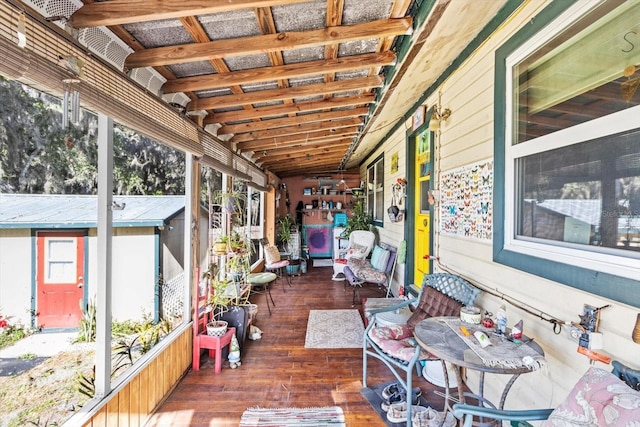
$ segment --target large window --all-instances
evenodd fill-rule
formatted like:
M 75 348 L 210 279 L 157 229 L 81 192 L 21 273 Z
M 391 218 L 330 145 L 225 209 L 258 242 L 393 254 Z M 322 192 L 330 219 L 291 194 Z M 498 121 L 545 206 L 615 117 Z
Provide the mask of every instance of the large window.
M 572 7 L 553 5 L 542 13 L 558 16 L 555 20 L 537 17 L 537 30 L 525 29 L 506 44 L 497 54 L 497 99 L 503 98 L 505 103 L 496 107 L 496 174 L 502 173 L 505 181 L 496 190 L 497 204 L 503 204 L 496 224 L 505 228 L 497 235 L 494 248 L 497 261 L 578 287 L 591 290 L 600 273 L 611 283 L 640 287 L 635 281 L 640 271 L 640 106 L 640 92 L 636 93 L 640 82 L 640 2 L 608 2 L 597 7 L 591 2 L 579 2 Z M 596 293 L 630 302 L 625 290 L 595 289 Z
M 384 184 L 384 159 L 382 155 L 367 167 L 367 190 L 366 194 L 367 198 L 367 208 L 368 212 L 372 217 L 376 225 L 382 225 L 384 218 Z

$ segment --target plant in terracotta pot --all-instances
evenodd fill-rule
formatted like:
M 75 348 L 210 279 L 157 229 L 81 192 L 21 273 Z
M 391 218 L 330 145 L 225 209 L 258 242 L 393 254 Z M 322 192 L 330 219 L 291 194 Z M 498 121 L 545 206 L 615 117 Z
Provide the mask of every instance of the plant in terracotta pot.
M 228 245 L 228 236 L 224 235 L 220 236 L 215 239 L 212 248 L 213 252 L 217 255 L 224 255 L 227 253 Z
M 228 325 L 227 322 L 221 319 L 226 311 L 228 311 L 230 306 L 237 297 L 235 293 L 230 291 L 230 286 L 233 286 L 233 282 L 225 278 L 221 278 L 219 274 L 219 270 L 217 265 L 212 263 L 204 274 L 209 290 L 208 309 L 211 313 L 211 319 L 207 325 L 207 333 L 210 335 L 220 336 L 224 334 Z

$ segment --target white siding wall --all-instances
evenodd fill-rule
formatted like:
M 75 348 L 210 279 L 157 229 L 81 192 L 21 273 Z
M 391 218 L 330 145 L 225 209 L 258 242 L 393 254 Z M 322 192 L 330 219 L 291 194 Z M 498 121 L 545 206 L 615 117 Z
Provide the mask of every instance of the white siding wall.
M 31 238 L 29 230 L 20 230 L 2 229 L 0 233 L 0 314 L 13 317 L 9 323 L 14 324 L 20 322 L 25 326 L 30 326 L 31 294 L 32 279 L 31 268 Z M 18 268 L 18 266 L 25 266 L 25 268 Z
M 112 315 L 114 320 L 123 320 L 127 319 L 140 320 L 143 314 L 152 314 L 154 307 L 155 274 L 154 263 L 154 230 L 152 226 L 145 228 L 113 228 L 113 237 L 112 259 L 113 264 L 112 281 L 113 285 L 112 294 Z M 89 270 L 88 296 L 95 301 L 97 274 L 95 262 L 89 262 Z M 89 260 L 95 260 L 97 256 L 97 238 L 93 229 L 93 233 L 89 239 Z
M 492 242 L 439 234 L 437 210 L 434 220 L 434 248 L 442 263 L 434 267 L 436 271 L 444 269 L 461 275 L 499 296 L 483 292 L 475 304 L 494 313 L 505 302 L 499 295 L 505 295 L 521 303 L 535 313 L 541 312 L 565 321 L 578 321 L 584 304 L 596 306 L 612 305 L 601 313 L 600 330 L 604 336 L 604 352 L 621 361 L 636 367 L 640 356 L 640 345 L 633 343 L 630 337 L 638 309 L 609 300 L 492 262 Z M 451 108 L 451 117 L 441 125 L 440 134 L 436 137 L 434 176 L 436 187 L 441 172 L 493 158 L 493 127 L 494 51 L 549 3 L 547 2 L 527 2 L 454 73 L 440 87 L 442 108 Z M 546 369 L 521 376 L 515 383 L 506 402 L 508 408 L 554 407 L 564 399 L 575 382 L 589 368 L 589 360 L 577 352 L 577 343 L 569 338 L 565 327 L 559 335 L 554 334 L 551 324 L 506 302 L 510 327 L 522 318 L 525 333 L 534 337 L 544 350 L 549 363 Z M 385 151 L 385 190 L 406 173 L 405 128 L 411 124 L 407 123 L 364 162 L 361 171 L 364 177 L 366 164 Z M 494 401 L 499 401 L 499 393 L 508 379 L 504 376 L 488 375 L 485 384 L 485 396 Z M 380 234 L 382 241 L 398 242 L 404 234 L 404 223 L 393 225 L 386 220 Z M 389 172 L 391 154 L 400 150 L 400 170 L 392 176 Z M 469 370 L 468 375 L 470 384 L 477 390 L 478 376 Z M 439 94 L 435 93 L 424 102 L 430 106 L 437 102 Z M 399 269 L 396 280 L 404 280 L 404 269 Z
M 384 222 L 382 227 L 378 227 L 380 241 L 398 247 L 404 238 L 404 234 L 405 220 L 394 223 L 390 221 L 386 210 L 391 204 L 391 191 L 392 185 L 396 183 L 398 178 L 407 178 L 406 173 L 406 142 L 404 130 L 397 132 L 391 137 L 377 150 L 370 156 L 368 161 L 364 162 L 360 171 L 361 176 L 366 177 L 367 166 L 372 160 L 377 158 L 382 153 L 384 153 L 384 202 L 385 206 L 384 213 Z M 397 264 L 391 288 L 394 295 L 398 295 L 398 290 L 399 284 L 404 284 L 405 272 L 405 264 Z M 398 171 L 392 174 L 391 171 L 391 158 L 394 153 L 398 153 Z M 404 208 L 406 208 L 405 202 L 403 201 Z

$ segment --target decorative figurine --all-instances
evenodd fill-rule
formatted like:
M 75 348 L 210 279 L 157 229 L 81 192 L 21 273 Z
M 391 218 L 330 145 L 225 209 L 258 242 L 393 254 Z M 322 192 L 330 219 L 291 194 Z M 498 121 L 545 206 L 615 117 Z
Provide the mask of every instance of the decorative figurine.
M 513 339 L 517 339 L 518 340 L 522 338 L 523 324 L 523 320 L 521 320 L 515 324 L 512 329 L 510 335 Z
M 506 332 L 507 321 L 506 306 L 502 305 L 497 312 L 496 318 L 497 328 L 496 333 L 504 335 Z

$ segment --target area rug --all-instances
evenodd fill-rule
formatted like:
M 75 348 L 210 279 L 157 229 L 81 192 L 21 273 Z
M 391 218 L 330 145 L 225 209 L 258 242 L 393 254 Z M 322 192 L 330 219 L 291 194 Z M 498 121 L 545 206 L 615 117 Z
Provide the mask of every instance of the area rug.
M 313 259 L 313 267 L 329 267 L 333 266 L 333 260 L 331 259 Z
M 339 310 L 310 310 L 307 327 L 305 343 L 305 348 L 362 348 L 363 344 L 364 325 L 358 309 L 341 309 Z
M 345 419 L 344 414 L 341 408 L 337 406 L 331 407 L 291 408 L 248 408 L 242 415 L 239 426 L 242 427 L 265 426 L 274 427 L 315 426 L 320 427 L 326 426 L 337 427 L 345 427 Z

